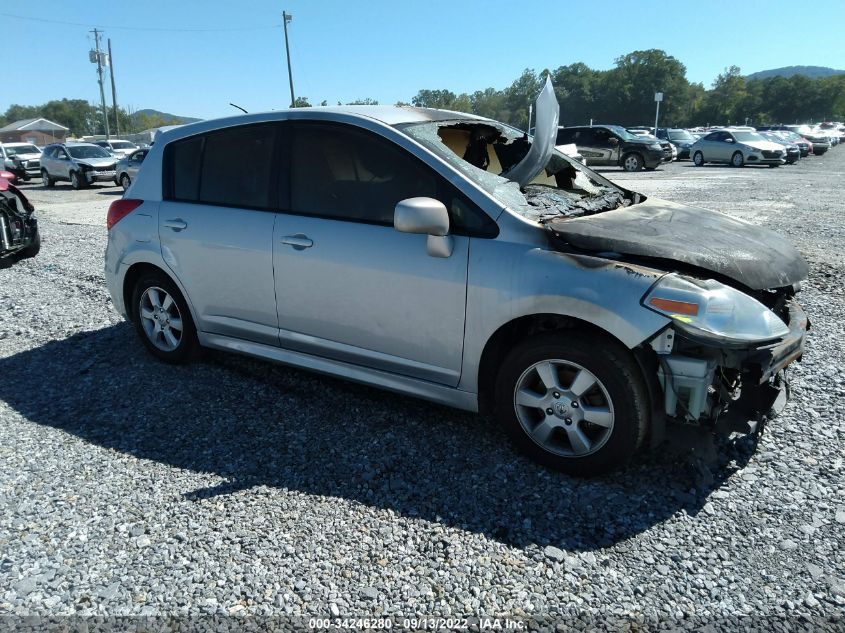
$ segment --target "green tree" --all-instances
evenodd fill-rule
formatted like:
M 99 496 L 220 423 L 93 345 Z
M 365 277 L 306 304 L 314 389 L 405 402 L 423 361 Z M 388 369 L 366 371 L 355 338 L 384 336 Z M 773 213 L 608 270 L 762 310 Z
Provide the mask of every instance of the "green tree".
M 293 105 L 294 108 L 305 107 L 311 107 L 311 105 L 307 98 L 308 97 L 296 97 L 295 101 Z
M 740 68 L 735 65 L 725 69 L 714 81 L 712 90 L 707 93 L 703 112 L 709 123 L 719 125 L 744 123 L 746 113 L 743 107 L 746 101 L 748 94 L 745 78 L 741 74 Z
M 353 101 L 347 103 L 346 105 L 378 105 L 379 103 L 378 101 L 370 98 L 365 98 L 363 99 L 357 99 Z
M 677 125 L 679 121 L 684 120 L 688 107 L 688 91 L 689 83 L 686 78 L 686 68 L 680 61 L 658 49 L 639 50 L 617 58 L 615 68 L 609 71 L 605 85 L 604 102 L 611 107 L 607 113 L 611 120 L 626 125 L 640 124 L 653 120 L 655 109 L 655 92 L 662 92 L 664 96 L 660 108 L 662 124 Z

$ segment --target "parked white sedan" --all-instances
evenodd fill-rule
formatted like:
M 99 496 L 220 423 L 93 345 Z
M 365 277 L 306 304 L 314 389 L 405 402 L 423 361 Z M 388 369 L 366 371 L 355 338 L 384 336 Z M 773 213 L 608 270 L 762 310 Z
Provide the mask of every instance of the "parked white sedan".
M 736 167 L 747 165 L 763 164 L 775 167 L 785 164 L 785 148 L 781 145 L 777 144 L 766 139 L 756 131 L 723 129 L 711 132 L 692 145 L 691 152 L 693 161 L 696 166 L 702 166 L 706 163 L 726 163 Z

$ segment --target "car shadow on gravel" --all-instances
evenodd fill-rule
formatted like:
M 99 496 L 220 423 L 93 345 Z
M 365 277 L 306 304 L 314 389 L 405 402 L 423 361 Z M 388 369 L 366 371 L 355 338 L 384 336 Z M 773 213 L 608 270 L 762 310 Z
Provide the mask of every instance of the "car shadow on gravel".
M 706 486 L 696 488 L 688 465 L 662 452 L 649 454 L 618 473 L 586 481 L 547 470 L 515 453 L 497 427 L 479 416 L 278 365 L 225 354 L 208 353 L 202 362 L 176 367 L 155 361 L 142 347 L 129 323 L 98 330 L 79 334 L 0 359 L 0 397 L 32 422 L 60 429 L 93 444 L 186 470 L 219 475 L 224 481 L 215 487 L 182 491 L 187 502 L 265 486 L 345 499 L 474 532 L 517 547 L 553 545 L 568 550 L 593 550 L 630 538 L 677 513 L 698 514 L 710 493 L 731 471 L 725 470 Z

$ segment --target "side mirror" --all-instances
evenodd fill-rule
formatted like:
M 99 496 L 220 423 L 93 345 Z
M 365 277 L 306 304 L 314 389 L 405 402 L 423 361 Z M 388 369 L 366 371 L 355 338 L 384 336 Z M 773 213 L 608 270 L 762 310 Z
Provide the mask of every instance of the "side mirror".
M 726 138 L 725 141 L 725 142 L 730 143 L 734 143 L 734 139 L 730 138 Z
M 609 143 L 612 145 L 617 145 L 619 144 L 619 140 L 618 139 L 614 137 L 610 137 L 609 139 Z
M 427 244 L 427 253 L 433 257 L 447 258 L 451 255 L 453 248 L 453 241 L 449 233 L 449 217 L 445 205 L 439 201 L 428 197 L 416 197 L 403 200 L 396 204 L 394 212 L 394 226 L 396 230 L 401 232 L 428 235 Z

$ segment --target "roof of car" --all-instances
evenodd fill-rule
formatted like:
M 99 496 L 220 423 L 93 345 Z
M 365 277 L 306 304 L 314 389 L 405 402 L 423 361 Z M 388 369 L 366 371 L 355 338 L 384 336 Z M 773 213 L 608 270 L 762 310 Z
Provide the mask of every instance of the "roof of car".
M 0 143 L 0 146 L 5 147 L 13 147 L 30 146 L 34 146 L 35 144 L 34 143 L 24 142 L 8 142 L 4 143 Z
M 345 106 L 321 106 L 302 108 L 274 110 L 269 112 L 253 113 L 200 121 L 180 126 L 162 133 L 164 142 L 224 127 L 301 117 L 311 113 L 320 114 L 356 116 L 375 120 L 387 125 L 393 126 L 406 123 L 419 123 L 435 121 L 445 121 L 457 119 L 474 119 L 480 121 L 491 121 L 489 119 L 468 113 L 410 106 L 368 105 L 349 105 Z

